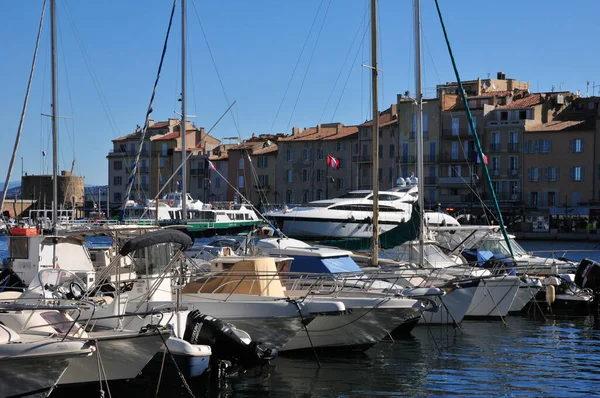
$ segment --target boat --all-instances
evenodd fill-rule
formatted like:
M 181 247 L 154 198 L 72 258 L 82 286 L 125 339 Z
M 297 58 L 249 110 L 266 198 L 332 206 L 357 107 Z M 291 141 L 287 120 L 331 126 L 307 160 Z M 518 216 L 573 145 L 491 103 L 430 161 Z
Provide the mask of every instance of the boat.
M 18 332 L 0 322 L 0 371 L 2 375 L 0 379 L 0 397 L 21 397 L 48 396 L 58 384 L 70 365 L 76 366 L 75 359 L 91 356 L 95 349 L 93 342 L 89 340 L 66 340 L 59 336 L 46 336 L 21 330 Z M 18 307 L 11 303 L 0 305 L 2 312 L 19 311 Z M 38 306 L 38 311 L 44 311 L 43 306 Z M 53 306 L 51 310 L 55 310 L 58 306 Z
M 186 203 L 187 222 L 183 221 L 182 192 L 165 194 L 161 200 L 149 200 L 141 202 L 127 201 L 123 210 L 123 223 L 129 225 L 157 225 L 166 227 L 183 226 L 192 237 L 210 237 L 216 235 L 233 234 L 250 230 L 265 222 L 259 218 L 251 205 L 246 203 L 239 204 L 231 202 L 206 204 L 198 200 L 194 200 L 188 192 Z
M 266 212 L 265 217 L 270 220 L 288 237 L 307 240 L 362 238 L 370 238 L 373 234 L 373 190 L 354 190 L 334 199 L 312 201 L 305 205 L 296 207 L 290 209 L 286 208 Z M 407 183 L 404 179 L 399 179 L 400 185 L 394 190 L 379 192 L 378 198 L 379 220 L 379 234 L 383 234 L 404 223 L 410 219 L 413 204 L 416 200 L 417 192 L 416 181 L 414 178 Z

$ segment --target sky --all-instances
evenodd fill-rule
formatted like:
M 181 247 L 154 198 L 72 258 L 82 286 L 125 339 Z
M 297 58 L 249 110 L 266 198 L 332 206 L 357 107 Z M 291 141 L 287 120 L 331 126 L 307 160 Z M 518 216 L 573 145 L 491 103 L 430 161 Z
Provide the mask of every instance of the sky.
M 225 137 L 249 138 L 252 134 L 291 133 L 292 126 L 309 127 L 319 123 L 340 122 L 349 126 L 370 119 L 370 53 L 369 0 L 221 0 L 187 0 L 187 113 L 197 125 L 210 129 L 235 100 L 235 104 L 210 133 L 227 144 Z M 170 0 L 109 0 L 101 1 L 57 0 L 58 58 L 59 170 L 71 170 L 85 178 L 86 185 L 107 185 L 108 173 L 107 155 L 115 138 L 134 132 L 136 125 L 143 125 L 157 71 L 172 5 Z M 531 91 L 570 90 L 600 94 L 600 54 L 597 50 L 598 28 L 595 19 L 600 9 L 598 0 L 583 0 L 573 3 L 555 0 L 439 1 L 462 80 L 493 77 L 501 70 L 509 78 L 531 82 Z M 0 3 L 4 23 L 0 24 L 3 60 L 0 64 L 0 115 L 3 119 L 0 152 L 0 180 L 5 180 L 23 105 L 43 0 Z M 414 45 L 412 0 L 379 0 L 380 111 L 396 101 L 397 93 L 414 92 Z M 51 174 L 52 157 L 51 126 L 51 104 L 50 24 L 48 7 L 23 132 L 11 181 L 19 180 L 20 174 Z M 434 96 L 435 86 L 455 79 L 433 0 L 422 0 L 423 61 L 423 84 L 425 96 Z M 178 3 L 151 117 L 157 121 L 179 116 L 181 85 L 181 15 Z

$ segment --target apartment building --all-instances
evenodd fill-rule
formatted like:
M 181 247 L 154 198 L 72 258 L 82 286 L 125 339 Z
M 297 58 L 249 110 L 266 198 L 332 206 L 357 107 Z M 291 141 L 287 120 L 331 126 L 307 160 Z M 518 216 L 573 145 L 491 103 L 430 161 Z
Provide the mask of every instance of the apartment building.
M 228 200 L 241 201 L 240 194 L 257 207 L 262 203 L 276 201 L 276 171 L 275 166 L 278 154 L 277 139 L 281 136 L 263 135 L 257 136 L 253 134 L 252 138 L 240 144 L 230 147 L 227 152 L 228 160 L 227 172 L 228 180 L 232 185 L 228 184 L 226 196 Z
M 278 139 L 278 155 L 275 162 L 275 195 L 274 202 L 291 204 L 336 197 L 356 187 L 353 182 L 358 174 L 358 168 L 352 157 L 358 155 L 358 126 L 345 126 L 340 123 L 328 123 L 302 130 L 298 127 L 294 127 L 290 136 L 282 137 Z M 340 169 L 335 169 L 327 166 L 328 155 L 338 159 L 340 163 Z
M 182 172 L 178 171 L 173 179 L 169 180 L 182 162 L 180 123 L 179 119 L 170 119 L 164 122 L 156 122 L 150 120 L 145 139 L 141 144 L 140 157 L 129 199 L 134 200 L 154 198 L 162 188 L 163 193 L 180 189 Z M 114 207 L 118 207 L 124 202 L 132 165 L 138 152 L 142 133 L 139 125 L 134 133 L 113 140 L 113 148 L 107 156 L 108 162 L 109 190 Z M 205 133 L 204 128 L 198 128 L 188 121 L 186 128 L 186 140 L 187 154 L 192 154 L 192 158 L 187 164 L 187 182 L 188 190 L 194 197 L 202 197 L 202 186 L 197 181 L 209 175 L 204 171 L 200 171 L 199 164 L 204 165 L 210 151 L 221 142 L 217 139 Z
M 433 207 L 438 201 L 438 189 L 440 134 L 440 121 L 441 111 L 439 99 L 423 99 L 423 115 L 422 119 L 423 131 L 423 153 L 424 173 L 423 180 L 425 192 L 424 199 L 427 207 Z M 418 177 L 416 170 L 417 152 L 416 129 L 416 105 L 413 99 L 398 94 L 398 123 L 399 129 L 398 144 L 398 176 L 406 178 L 413 174 Z
M 228 149 L 234 146 L 234 144 L 221 144 L 212 150 L 209 156 L 209 159 L 214 166 L 214 170 L 209 167 L 209 176 L 210 180 L 208 189 L 209 193 L 208 198 L 208 202 L 212 203 L 215 202 L 223 202 L 228 200 L 227 196 L 228 182 L 227 183 L 228 173 L 229 161 Z

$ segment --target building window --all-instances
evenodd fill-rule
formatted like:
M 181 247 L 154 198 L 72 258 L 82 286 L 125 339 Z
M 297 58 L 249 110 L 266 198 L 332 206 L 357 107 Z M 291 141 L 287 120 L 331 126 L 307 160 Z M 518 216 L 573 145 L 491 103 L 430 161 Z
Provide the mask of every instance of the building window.
M 453 160 L 457 160 L 459 157 L 459 142 L 457 141 L 452 141 L 451 152 L 451 159 Z
M 122 168 L 122 161 L 120 160 L 116 160 L 118 161 L 114 161 L 113 165 L 113 169 L 116 170 L 121 170 Z
M 285 152 L 285 160 L 288 161 L 293 161 L 294 157 L 293 153 L 293 149 L 287 149 Z
M 391 166 L 388 170 L 388 182 L 391 183 L 393 182 L 393 169 Z
M 547 167 L 546 170 L 546 180 L 549 181 L 554 181 L 554 182 L 559 180 L 559 168 L 557 167 Z
M 242 175 L 238 176 L 238 188 L 244 188 L 244 177 L 245 176 Z
M 535 153 L 534 143 L 532 140 L 528 140 L 524 142 L 524 146 L 523 151 L 525 153 Z
M 244 168 L 244 160 L 242 157 L 240 160 L 239 158 L 238 167 L 241 170 L 245 169 Z
M 121 202 L 122 198 L 121 200 L 121 194 L 120 192 L 116 192 L 114 193 L 113 194 L 113 201 L 116 202 Z
M 130 143 L 130 154 L 132 155 L 136 154 L 136 144 L 134 143 Z
M 162 156 L 167 156 L 168 154 L 168 147 L 167 143 L 162 143 L 161 152 Z
M 295 181 L 294 180 L 293 170 L 289 169 L 286 172 L 286 178 L 285 182 L 291 183 Z
M 317 159 L 320 160 L 324 159 L 324 149 L 322 148 L 320 148 L 316 150 L 317 154 Z
M 574 167 L 570 167 L 570 176 L 572 181 L 583 181 L 584 179 L 584 167 L 578 166 Z
M 336 147 L 337 151 L 343 151 L 345 147 L 344 142 L 340 142 L 342 141 L 338 142 L 337 141 Z
M 583 152 L 583 140 L 581 139 L 573 139 L 575 140 L 571 140 L 571 152 L 579 153 Z
M 261 187 L 267 186 L 268 184 L 268 175 L 259 175 L 259 183 Z
M 161 169 L 164 168 L 164 158 L 161 157 L 159 161 L 159 166 Z
M 476 125 L 476 117 L 472 116 L 473 125 L 475 128 L 475 132 L 477 128 Z M 469 135 L 473 135 L 473 129 L 472 131 L 471 126 L 469 123 L 468 133 Z
M 505 112 L 500 112 L 500 120 L 504 121 L 508 120 L 508 112 L 504 111 Z
M 389 150 L 389 158 L 394 158 L 395 154 L 395 147 L 394 145 L 390 145 Z
M 509 159 L 509 176 L 516 176 L 518 173 L 518 157 L 516 156 L 510 156 Z
M 267 168 L 268 166 L 268 160 L 267 156 L 260 156 L 258 157 L 257 166 L 260 168 Z
M 542 153 L 547 153 L 551 152 L 552 146 L 551 139 L 542 139 L 538 141 L 539 148 L 539 152 Z
M 550 206 L 555 206 L 556 204 L 556 192 L 547 192 L 547 205 Z
M 286 193 L 286 203 L 294 203 L 295 201 L 294 192 L 291 190 L 287 190 Z
M 338 178 L 337 180 L 336 178 L 336 188 L 339 190 L 343 190 L 344 188 L 344 180 L 342 178 Z
M 459 119 L 457 118 L 452 118 L 452 136 L 458 136 L 459 132 Z
M 323 170 L 319 169 L 317 169 L 316 172 L 316 181 L 318 182 L 322 182 L 323 180 Z
M 538 196 L 538 192 L 530 192 L 530 205 L 535 206 L 539 205 L 538 204 L 539 197 Z
M 534 182 L 539 182 L 541 179 L 541 175 L 540 168 L 536 167 L 534 168 L 528 168 L 528 177 L 529 181 Z
M 323 200 L 324 198 L 323 191 L 321 189 L 317 189 L 316 194 L 316 200 Z
M 310 182 L 311 172 L 309 169 L 302 169 L 302 182 Z
M 339 159 L 340 163 L 340 169 L 342 169 L 346 168 L 346 162 L 344 158 L 341 158 Z
M 308 161 L 312 160 L 311 159 L 311 150 L 309 149 L 303 149 L 303 160 Z
M 115 176 L 113 179 L 113 185 L 118 186 L 120 186 L 122 183 L 122 177 L 120 176 Z

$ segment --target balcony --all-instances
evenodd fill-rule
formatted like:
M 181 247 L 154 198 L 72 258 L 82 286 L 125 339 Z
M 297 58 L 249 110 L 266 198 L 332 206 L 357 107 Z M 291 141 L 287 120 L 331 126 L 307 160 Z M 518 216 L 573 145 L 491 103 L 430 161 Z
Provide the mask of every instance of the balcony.
M 466 202 L 462 199 L 464 199 L 463 195 L 439 195 L 438 197 L 438 201 L 444 203 L 455 203 Z
M 520 175 L 520 169 L 518 168 L 508 168 L 507 171 L 507 176 L 512 177 L 519 177 Z
M 458 176 L 456 177 L 439 177 L 437 182 L 441 185 L 460 185 L 467 186 L 465 185 L 469 183 L 469 178 L 467 177 Z
M 371 163 L 372 161 L 372 154 L 364 154 L 362 155 L 352 155 L 352 161 L 355 163 Z
M 439 160 L 437 155 L 435 154 L 431 154 L 429 155 L 425 155 L 424 158 L 424 163 L 437 163 L 438 161 Z
M 416 157 L 414 156 L 403 156 L 398 158 L 398 163 L 401 164 L 412 164 L 416 163 Z
M 509 143 L 508 146 L 508 152 L 519 152 L 519 143 Z
M 501 150 L 501 148 L 500 143 L 490 143 L 489 148 L 489 152 L 500 152 Z
M 459 163 L 463 163 L 467 162 L 467 159 L 465 159 L 464 154 L 459 152 L 458 154 L 444 153 L 443 152 L 440 156 L 442 162 Z
M 495 177 L 499 177 L 500 175 L 500 170 L 498 169 L 491 169 L 489 170 L 490 176 Z
M 423 181 L 425 185 L 436 185 L 437 183 L 437 177 L 424 177 Z
M 468 131 L 470 130 L 465 128 L 463 129 L 459 129 L 456 133 L 455 131 L 454 135 L 452 129 L 443 129 L 442 132 L 442 138 L 445 139 L 451 139 L 466 138 L 473 137 L 473 134 Z

